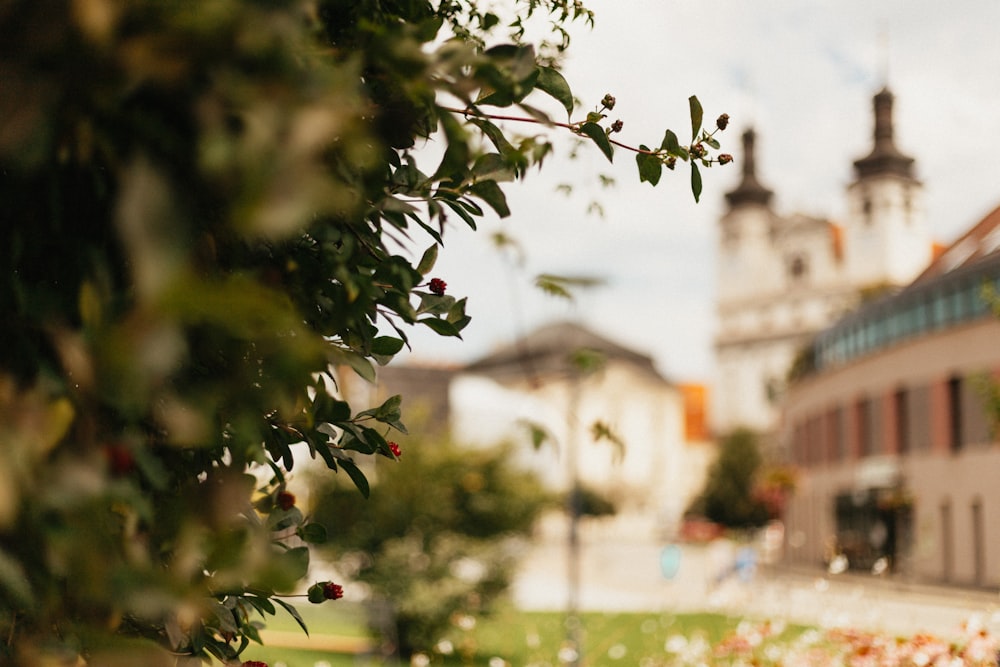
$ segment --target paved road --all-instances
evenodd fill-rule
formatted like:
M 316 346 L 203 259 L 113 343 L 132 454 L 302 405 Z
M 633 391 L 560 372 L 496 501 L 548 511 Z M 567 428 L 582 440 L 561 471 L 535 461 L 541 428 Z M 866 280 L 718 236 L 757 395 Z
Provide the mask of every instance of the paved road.
M 735 551 L 730 544 L 683 545 L 676 575 L 667 580 L 660 569 L 663 544 L 648 540 L 608 539 L 599 535 L 584 536 L 582 549 L 579 603 L 580 610 L 625 611 L 719 611 L 736 615 L 789 620 L 824 626 L 850 626 L 901 634 L 928 632 L 940 635 L 957 633 L 962 623 L 974 617 L 994 633 L 1000 635 L 1000 595 L 913 585 L 868 576 L 828 575 L 822 570 L 793 572 L 776 568 L 759 569 L 745 580 L 736 574 L 719 578 L 734 563 Z M 515 602 L 524 609 L 565 610 L 568 598 L 567 555 L 564 533 L 550 528 L 528 549 L 513 590 Z

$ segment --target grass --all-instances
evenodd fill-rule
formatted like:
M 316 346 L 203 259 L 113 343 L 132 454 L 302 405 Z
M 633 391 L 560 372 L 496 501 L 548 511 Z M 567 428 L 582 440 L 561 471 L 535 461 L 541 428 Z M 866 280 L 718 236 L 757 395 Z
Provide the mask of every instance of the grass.
M 559 651 L 564 648 L 568 633 L 566 616 L 560 613 L 524 612 L 506 607 L 490 618 L 459 619 L 447 640 L 427 656 L 431 665 L 454 666 L 507 664 L 515 666 L 559 664 Z M 742 619 L 718 614 L 626 613 L 584 613 L 580 618 L 583 665 L 637 665 L 647 657 L 664 660 L 665 646 L 671 637 L 702 638 L 713 645 L 736 627 Z M 386 664 L 367 655 L 322 648 L 331 637 L 365 637 L 363 610 L 356 606 L 327 604 L 322 606 L 301 606 L 300 610 L 310 628 L 312 638 L 307 638 L 287 614 L 272 619 L 268 629 L 280 631 L 281 646 L 272 639 L 266 646 L 252 646 L 243 655 L 244 660 L 262 660 L 272 667 L 341 667 Z M 803 628 L 790 628 L 784 632 L 797 634 Z

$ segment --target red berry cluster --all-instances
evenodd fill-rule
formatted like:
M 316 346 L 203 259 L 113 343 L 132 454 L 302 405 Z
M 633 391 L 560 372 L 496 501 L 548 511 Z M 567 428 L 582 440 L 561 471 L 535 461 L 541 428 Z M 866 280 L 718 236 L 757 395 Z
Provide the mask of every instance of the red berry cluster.
M 124 476 L 132 472 L 135 468 L 135 460 L 131 451 L 125 444 L 119 443 L 114 443 L 105 447 L 104 454 L 107 461 L 109 470 L 113 476 L 118 477 Z
M 432 293 L 439 295 L 443 295 L 445 292 L 447 287 L 447 283 L 439 278 L 432 278 L 429 283 L 429 288 Z
M 241 665 L 241 667 L 268 667 L 267 663 L 260 661 L 248 660 L 250 661 L 244 661 Z
M 342 586 L 332 582 L 325 582 L 322 586 L 324 598 L 328 600 L 337 600 L 342 598 L 344 594 Z
M 399 446 L 396 442 L 392 441 L 388 442 L 388 446 L 393 455 L 397 457 L 401 456 L 401 450 Z
M 276 500 L 277 504 L 281 509 L 286 511 L 295 506 L 296 498 L 294 494 L 286 491 L 282 491 L 277 494 Z

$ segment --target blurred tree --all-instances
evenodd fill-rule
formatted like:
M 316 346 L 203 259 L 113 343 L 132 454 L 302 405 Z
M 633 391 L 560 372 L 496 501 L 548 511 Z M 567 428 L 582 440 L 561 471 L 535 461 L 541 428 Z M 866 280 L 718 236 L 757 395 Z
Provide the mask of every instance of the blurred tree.
M 699 515 L 728 528 L 739 529 L 759 527 L 766 523 L 769 518 L 768 507 L 757 492 L 756 482 L 763 460 L 758 446 L 757 435 L 748 429 L 737 429 L 722 439 L 717 459 L 708 470 L 705 485 L 688 510 L 690 514 Z
M 327 547 L 340 572 L 372 586 L 371 629 L 407 657 L 414 651 L 429 651 L 447 636 L 456 617 L 488 613 L 496 600 L 509 586 L 516 554 L 512 538 L 527 535 L 542 508 L 559 505 L 559 501 L 545 493 L 535 477 L 514 465 L 511 447 L 472 449 L 444 441 L 429 442 L 413 437 L 403 447 L 400 464 L 378 463 L 377 482 L 367 503 L 358 503 L 355 490 L 327 476 L 315 489 L 314 521 L 325 526 L 330 537 Z
M 466 324 L 465 301 L 446 294 L 444 281 L 430 276 L 445 228 L 452 218 L 474 227 L 485 206 L 502 216 L 508 213 L 500 182 L 520 177 L 550 151 L 545 136 L 516 137 L 497 126 L 483 109 L 516 106 L 528 121 L 587 137 L 611 158 L 613 128 L 600 125 L 615 101 L 609 97 L 581 122 L 557 123 L 523 101 L 533 91 L 556 100 L 571 116 L 574 97 L 557 68 L 569 21 L 592 17 L 576 0 L 517 1 L 512 24 L 472 3 L 368 0 L 217 0 L 201 3 L 149 0 L 8 0 L 0 5 L 0 342 L 0 663 L 42 664 L 58 655 L 100 664 L 102 652 L 128 651 L 134 665 L 236 659 L 266 617 L 287 603 L 307 572 L 310 541 L 322 540 L 322 530 L 306 521 L 285 486 L 299 450 L 350 476 L 363 493 L 369 486 L 348 452 L 394 457 L 385 435 L 402 428 L 399 396 L 359 414 L 337 396 L 331 366 L 348 366 L 368 379 L 407 343 L 408 327 L 419 325 L 455 337 Z M 701 106 L 691 98 L 692 143 L 683 148 L 669 132 L 661 148 L 636 152 L 641 179 L 656 182 L 661 166 L 691 158 L 693 189 L 718 142 L 701 126 Z M 535 46 L 524 39 L 526 24 L 537 14 L 551 23 L 555 40 Z M 415 145 L 434 134 L 444 150 L 431 170 L 420 170 Z M 310 591 L 313 602 L 337 596 L 336 585 L 319 581 Z

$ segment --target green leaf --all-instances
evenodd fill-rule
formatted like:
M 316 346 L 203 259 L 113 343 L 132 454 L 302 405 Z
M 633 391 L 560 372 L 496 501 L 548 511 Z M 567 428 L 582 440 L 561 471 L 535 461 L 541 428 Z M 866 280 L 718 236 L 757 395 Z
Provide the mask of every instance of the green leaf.
M 427 326 L 438 334 L 444 336 L 461 338 L 459 329 L 455 327 L 452 323 L 442 319 L 429 317 L 417 321 Z
M 387 399 L 382 405 L 378 407 L 375 415 L 376 419 L 383 420 L 388 418 L 391 419 L 399 419 L 402 396 L 397 394 Z
M 290 581 L 296 582 L 306 577 L 309 568 L 310 556 L 310 552 L 308 548 L 303 546 L 290 549 L 279 556 L 279 560 L 282 561 L 282 569 Z
M 391 336 L 379 336 L 372 341 L 371 351 L 373 355 L 386 356 L 392 356 L 398 353 L 402 348 L 404 344 L 402 340 Z
M 696 202 L 699 201 L 702 190 L 702 180 L 700 172 L 696 162 L 692 161 L 691 166 L 692 169 L 691 174 L 691 188 Z
M 308 637 L 309 633 L 308 628 L 298 610 L 290 604 L 278 598 L 274 598 L 274 602 L 284 608 L 295 620 Z
M 466 326 L 466 325 L 471 319 L 466 315 L 465 310 L 467 303 L 467 298 L 462 298 L 455 302 L 448 311 L 446 319 L 454 325 L 460 330 Z
M 477 225 L 471 213 L 458 201 L 447 198 L 443 198 L 439 200 L 442 201 L 462 218 L 471 229 L 475 230 L 477 229 Z
M 692 131 L 692 142 L 695 141 L 701 128 L 703 120 L 703 110 L 701 105 L 696 96 L 693 95 L 689 97 L 689 102 Z
M 498 153 L 488 153 L 478 157 L 471 170 L 474 177 L 478 180 L 482 180 L 511 181 L 515 179 L 516 174 L 509 162 L 505 157 Z
M 233 611 L 222 604 L 217 602 L 210 605 L 210 609 L 213 615 L 218 622 L 217 629 L 234 634 L 239 630 L 234 616 Z
M 451 113 L 445 113 L 440 116 L 440 121 L 448 144 L 441 161 L 433 176 L 433 180 L 444 180 L 450 178 L 461 181 L 471 159 L 468 141 L 463 127 Z
M 538 423 L 525 419 L 521 419 L 518 423 L 527 429 L 531 440 L 533 449 L 537 452 L 547 442 L 551 442 L 554 446 L 557 444 L 553 436 L 545 427 Z
M 567 112 L 567 117 L 572 116 L 574 105 L 573 95 L 568 83 L 561 73 L 554 68 L 546 67 L 539 67 L 539 74 L 536 84 L 536 88 L 548 94 L 561 103 Z
M 610 162 L 613 161 L 613 148 L 604 130 L 599 124 L 588 122 L 580 126 L 580 132 L 594 141 Z
M 508 141 L 502 130 L 490 121 L 478 118 L 473 118 L 469 121 L 478 127 L 489 138 L 501 155 L 508 159 L 513 155 L 518 153 L 517 149 Z
M 424 314 L 428 313 L 435 314 L 443 314 L 448 312 L 455 302 L 455 297 L 448 295 L 439 295 L 431 293 L 420 293 L 420 302 L 417 308 L 417 314 Z
M 437 260 L 439 248 L 439 244 L 435 243 L 428 248 L 423 254 L 416 270 L 422 275 L 427 275 L 433 268 Z
M 309 587 L 307 591 L 307 598 L 311 604 L 323 604 L 327 600 L 324 592 L 322 583 L 315 583 Z
M 492 180 L 483 180 L 472 184 L 468 190 L 481 199 L 493 209 L 502 218 L 510 216 L 510 210 L 507 204 L 505 195 L 502 190 L 496 182 Z
M 680 147 L 678 139 L 676 135 L 672 130 L 668 129 L 666 132 L 660 148 L 667 151 L 670 155 L 679 156 Z
M 328 357 L 331 363 L 338 365 L 346 365 L 353 369 L 360 376 L 373 384 L 376 380 L 376 375 L 374 367 L 368 359 L 356 352 L 341 347 L 331 346 L 328 351 Z
M 258 610 L 263 617 L 264 613 L 273 615 L 277 612 L 273 604 L 268 598 L 257 595 L 249 595 L 245 597 L 246 601 Z
M 636 160 L 640 178 L 640 182 L 648 182 L 653 186 L 657 185 L 661 177 L 663 164 L 659 157 L 645 153 L 636 153 Z M 644 146 L 640 145 L 640 149 L 645 150 L 650 150 Z
M 333 398 L 327 391 L 326 387 L 320 381 L 315 388 L 315 397 L 313 402 L 312 413 L 316 421 L 321 422 L 334 422 L 349 419 L 351 414 L 351 409 L 349 403 Z
M 370 485 L 365 475 L 352 460 L 346 459 L 340 460 L 340 466 L 349 476 L 362 495 L 367 499 L 370 495 Z
M 304 541 L 311 544 L 322 544 L 326 542 L 328 537 L 326 528 L 323 525 L 315 523 L 311 523 L 300 527 L 296 534 Z

